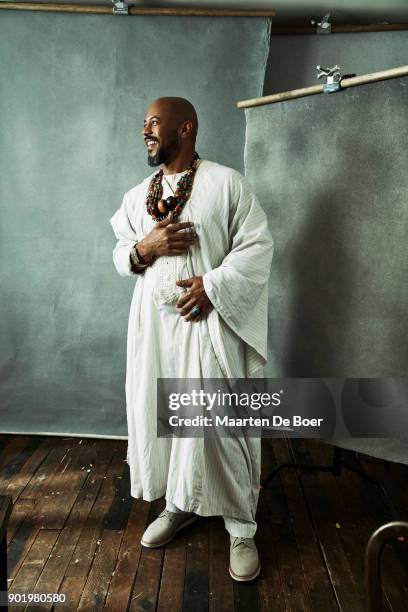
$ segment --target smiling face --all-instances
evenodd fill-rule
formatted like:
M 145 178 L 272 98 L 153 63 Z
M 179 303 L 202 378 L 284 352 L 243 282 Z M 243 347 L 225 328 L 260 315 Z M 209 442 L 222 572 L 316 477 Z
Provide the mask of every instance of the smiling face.
M 157 102 L 151 105 L 148 110 L 144 121 L 143 134 L 148 154 L 148 164 L 151 166 L 157 166 L 164 163 L 168 163 L 176 157 L 180 150 L 179 124 L 176 114 L 171 112 L 169 105 L 161 104 Z
M 148 162 L 150 166 L 166 165 L 172 162 L 179 156 L 187 155 L 191 157 L 194 152 L 195 141 L 198 127 L 196 111 L 190 102 L 184 98 L 172 97 L 165 97 L 155 100 L 148 108 L 144 122 L 143 135 L 148 153 Z

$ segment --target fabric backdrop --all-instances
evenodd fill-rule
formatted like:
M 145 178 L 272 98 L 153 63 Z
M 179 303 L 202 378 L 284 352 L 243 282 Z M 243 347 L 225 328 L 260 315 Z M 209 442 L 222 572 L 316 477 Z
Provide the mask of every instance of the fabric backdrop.
M 127 320 L 134 280 L 118 277 L 111 258 L 115 239 L 108 220 L 121 203 L 123 193 L 149 174 L 141 131 L 145 110 L 152 99 L 165 95 L 187 96 L 197 108 L 200 124 L 197 149 L 202 157 L 243 170 L 245 117 L 235 106 L 238 99 L 261 95 L 269 42 L 270 21 L 264 19 L 240 18 L 137 17 L 21 12 L 3 12 L 0 27 L 0 76 L 1 156 L 2 160 L 0 266 L 2 288 L 0 345 L 1 389 L 0 427 L 2 432 L 42 432 L 126 436 L 124 383 Z
M 408 377 L 408 338 L 408 150 L 406 140 L 408 117 L 408 77 L 350 88 L 330 95 L 322 94 L 258 107 L 246 110 L 247 128 L 245 156 L 246 173 L 267 213 L 275 245 L 270 283 L 269 356 L 267 375 L 279 377 Z M 394 441 L 387 449 L 380 441 L 343 441 L 348 446 L 386 458 L 408 462 L 408 449 Z M 347 409 L 336 430 L 336 438 L 341 438 L 347 418 Z M 392 427 L 399 429 L 397 420 Z

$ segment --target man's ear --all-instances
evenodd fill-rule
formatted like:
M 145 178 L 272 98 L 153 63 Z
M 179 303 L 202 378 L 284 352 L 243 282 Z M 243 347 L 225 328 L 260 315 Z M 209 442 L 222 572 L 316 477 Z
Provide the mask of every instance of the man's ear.
M 181 126 L 181 136 L 184 137 L 189 136 L 192 134 L 193 128 L 192 122 L 189 120 L 186 121 L 185 120 Z

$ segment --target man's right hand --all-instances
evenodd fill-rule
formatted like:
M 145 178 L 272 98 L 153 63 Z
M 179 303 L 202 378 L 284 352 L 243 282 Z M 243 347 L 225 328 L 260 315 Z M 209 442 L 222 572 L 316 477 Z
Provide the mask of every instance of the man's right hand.
M 157 223 L 150 233 L 145 236 L 137 245 L 137 251 L 140 257 L 147 263 L 158 257 L 165 255 L 180 255 L 185 253 L 197 240 L 197 236 L 194 231 L 180 231 L 194 226 L 193 222 L 187 222 L 173 223 L 173 211 L 171 211 L 167 218 Z

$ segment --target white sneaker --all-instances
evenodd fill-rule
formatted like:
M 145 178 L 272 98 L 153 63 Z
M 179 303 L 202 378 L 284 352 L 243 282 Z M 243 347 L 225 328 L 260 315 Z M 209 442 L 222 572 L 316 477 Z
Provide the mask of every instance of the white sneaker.
M 260 571 L 260 563 L 257 549 L 253 538 L 234 537 L 230 535 L 230 563 L 229 572 L 232 578 L 237 581 L 250 581 L 257 577 Z
M 163 546 L 172 540 L 177 531 L 187 526 L 196 520 L 198 516 L 193 513 L 181 512 L 175 513 L 165 509 L 148 527 L 144 533 L 141 540 L 142 545 L 149 548 L 154 548 Z

